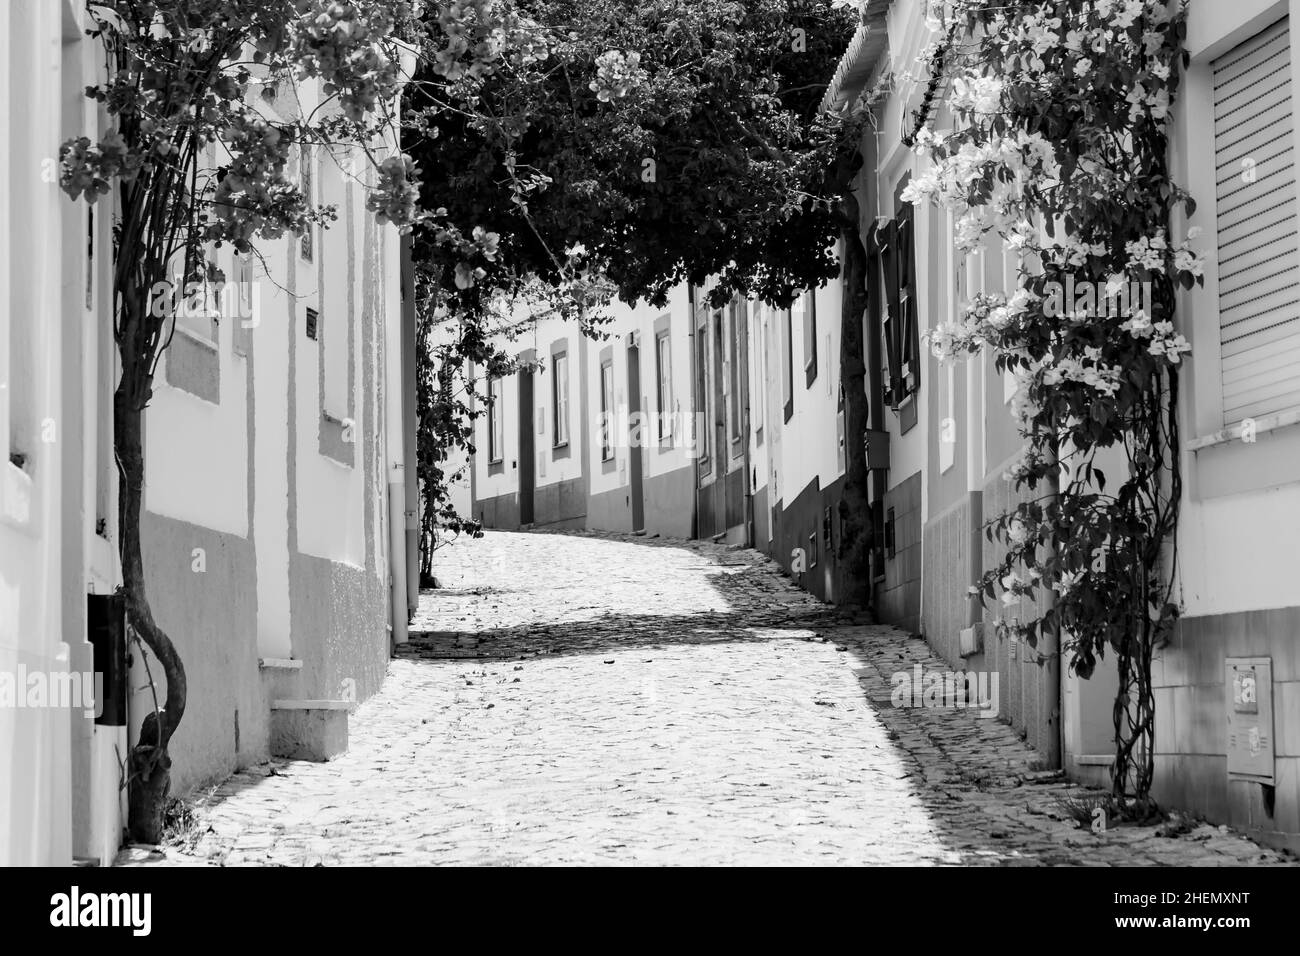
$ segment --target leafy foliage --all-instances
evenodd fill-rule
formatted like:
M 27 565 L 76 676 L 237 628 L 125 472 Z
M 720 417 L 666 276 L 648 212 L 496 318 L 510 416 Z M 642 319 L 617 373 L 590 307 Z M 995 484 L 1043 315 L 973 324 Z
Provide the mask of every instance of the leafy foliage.
M 839 274 L 833 247 L 845 223 L 839 203 L 848 180 L 835 160 L 857 150 L 857 126 L 817 116 L 820 99 L 853 30 L 856 14 L 824 0 L 521 0 L 512 7 L 488 1 L 474 5 L 475 36 L 489 36 L 518 53 L 475 75 L 446 69 L 436 57 L 425 56 L 406 103 L 404 142 L 423 173 L 420 205 L 431 213 L 416 232 L 417 266 L 427 273 L 426 289 L 457 323 L 458 344 L 436 358 L 461 372 L 488 359 L 492 341 L 483 328 L 502 324 L 504 312 L 562 316 L 597 336 L 609 299 L 663 301 L 674 284 L 716 279 L 712 295 L 721 302 L 740 292 L 780 303 Z M 425 514 L 443 509 L 442 479 L 425 460 Z
M 916 149 L 935 163 L 904 195 L 915 202 L 936 200 L 957 212 L 958 246 L 973 249 L 990 232 L 1022 257 L 1018 289 L 1010 296 L 977 296 L 958 323 L 937 328 L 931 346 L 944 359 L 989 347 L 1000 370 L 1013 372 L 1019 388 L 1013 406 L 1026 447 L 1007 475 L 1020 488 L 1046 491 L 990 523 L 988 533 L 1006 545 L 1006 557 L 982 582 L 982 598 L 1001 597 L 1008 609 L 1046 588 L 1055 593 L 1055 604 L 1036 620 L 1003 622 L 1035 647 L 1043 634 L 1059 638 L 1078 674 L 1086 678 L 1109 650 L 1117 659 L 1121 682 L 1114 712 L 1116 735 L 1115 796 L 1134 798 L 1139 815 L 1148 808 L 1154 749 L 1154 710 L 1150 670 L 1152 651 L 1166 639 L 1175 619 L 1172 556 L 1163 554 L 1176 528 L 1180 494 L 1176 406 L 1180 363 L 1189 346 L 1173 325 L 1176 288 L 1200 283 L 1203 264 L 1188 243 L 1174 243 L 1168 235 L 1170 211 L 1195 205 L 1166 169 L 1168 112 L 1178 88 L 1186 10 L 1159 0 L 1072 0 L 1004 5 L 959 0 L 943 40 L 931 51 L 929 68 L 950 70 L 955 129 L 918 132 Z M 1112 447 L 1123 451 L 1127 472 L 1107 477 L 1097 466 L 1098 454 Z M 1101 301 L 1132 283 L 1150 292 L 1124 308 Z M 1061 289 L 1105 289 L 1090 300 L 1061 301 Z

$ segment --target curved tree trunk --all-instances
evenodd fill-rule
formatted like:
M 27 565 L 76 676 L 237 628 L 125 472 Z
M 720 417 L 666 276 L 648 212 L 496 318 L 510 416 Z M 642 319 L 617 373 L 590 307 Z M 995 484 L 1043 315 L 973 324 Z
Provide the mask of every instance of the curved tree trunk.
M 870 609 L 872 602 L 872 589 L 870 559 L 874 530 L 868 499 L 868 474 L 864 439 L 869 423 L 869 402 L 865 387 L 866 373 L 863 320 L 868 304 L 866 284 L 867 254 L 861 238 L 857 199 L 851 192 L 846 192 L 842 204 L 845 223 L 842 233 L 845 248 L 844 279 L 841 320 L 841 385 L 844 395 L 846 477 L 840 506 L 841 528 L 839 554 L 844 572 L 844 603 Z
M 161 666 L 166 682 L 166 695 L 159 711 L 148 715 L 142 725 L 139 741 L 129 755 L 129 835 L 135 842 L 156 843 L 162 839 L 164 813 L 170 790 L 169 743 L 184 714 L 188 686 L 184 667 L 170 638 L 154 621 L 146 593 L 141 537 L 141 522 L 144 475 L 143 417 L 152 382 L 151 364 L 143 360 L 137 344 L 146 333 L 148 295 L 129 278 L 119 292 L 120 323 L 119 346 L 123 371 L 114 396 L 114 445 L 120 480 L 119 503 L 119 549 L 123 581 L 122 588 L 130 624 Z

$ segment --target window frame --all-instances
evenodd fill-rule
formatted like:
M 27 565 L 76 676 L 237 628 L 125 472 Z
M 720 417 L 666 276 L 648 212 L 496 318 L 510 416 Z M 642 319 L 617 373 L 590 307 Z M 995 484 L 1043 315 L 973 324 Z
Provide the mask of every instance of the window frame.
M 800 299 L 802 303 L 802 322 L 805 387 L 810 389 L 816 380 L 818 372 L 816 297 L 814 291 L 808 290 L 801 294 Z
M 1224 427 L 1218 269 L 1212 255 L 1206 263 L 1204 287 L 1176 290 L 1175 324 L 1193 346 L 1186 363 L 1191 386 L 1180 390 L 1184 405 L 1183 450 L 1188 454 L 1187 487 L 1193 500 L 1204 500 L 1291 485 L 1300 480 L 1300 414 L 1269 415 L 1256 419 L 1256 442 L 1243 441 L 1241 426 Z M 1175 105 L 1170 132 L 1171 172 L 1194 195 L 1216 196 L 1217 158 L 1213 125 L 1193 121 L 1197 114 L 1214 111 L 1213 61 L 1290 14 L 1285 4 L 1275 3 L 1263 7 L 1208 4 L 1189 20 L 1186 48 L 1189 60 Z M 1175 209 L 1170 224 L 1173 236 L 1185 236 L 1189 226 L 1200 226 L 1203 233 L 1194 245 L 1211 253 L 1218 248 L 1217 202 L 1206 202 L 1190 218 L 1182 208 Z M 1293 21 L 1290 32 L 1293 91 L 1300 86 L 1300 30 Z M 1294 137 L 1300 141 L 1300 115 L 1293 106 Z M 1291 188 L 1300 193 L 1300 183 Z
M 488 418 L 488 464 L 501 464 L 504 460 L 504 423 L 502 417 L 502 410 L 504 391 L 504 379 L 498 375 L 489 379 L 486 399 Z
M 315 206 L 315 155 L 309 143 L 299 143 L 299 168 L 298 175 L 299 187 L 309 211 Z M 314 226 L 309 222 L 300 238 L 299 255 L 304 262 L 314 263 Z
M 743 438 L 740 380 L 740 357 L 739 340 L 740 332 L 739 311 L 741 307 L 740 299 L 733 299 L 726 311 L 725 333 L 729 358 L 727 365 L 725 378 L 727 417 L 727 435 L 731 444 L 733 457 L 738 456 L 741 451 L 739 447 Z
M 569 425 L 569 358 L 567 349 L 562 349 L 552 354 L 552 449 L 567 448 L 570 442 Z
M 782 373 L 783 421 L 788 423 L 793 416 L 794 406 L 794 392 L 793 383 L 794 379 L 793 356 L 793 307 L 787 307 L 782 310 L 783 316 L 783 326 L 782 330 L 784 359 Z
M 656 399 L 659 418 L 657 429 L 657 437 L 659 441 L 671 440 L 674 434 L 672 380 L 671 334 L 667 329 L 656 333 L 655 340 L 656 388 Z
M 613 438 L 613 423 L 611 419 L 614 401 L 614 371 L 612 359 L 603 359 L 600 364 L 600 450 L 602 463 L 614 461 L 615 457 Z
M 884 292 L 882 320 L 883 388 L 885 404 L 896 412 L 914 400 L 921 387 L 921 371 L 916 253 L 916 225 L 913 207 L 899 198 L 897 202 L 895 218 L 886 224 L 880 244 L 881 281 Z M 899 195 L 909 179 L 905 176 L 896 190 Z
M 704 311 L 706 321 L 697 323 L 695 329 L 695 380 L 696 398 L 694 435 L 699 469 L 702 475 L 711 472 L 712 418 L 709 408 L 709 357 L 707 311 Z

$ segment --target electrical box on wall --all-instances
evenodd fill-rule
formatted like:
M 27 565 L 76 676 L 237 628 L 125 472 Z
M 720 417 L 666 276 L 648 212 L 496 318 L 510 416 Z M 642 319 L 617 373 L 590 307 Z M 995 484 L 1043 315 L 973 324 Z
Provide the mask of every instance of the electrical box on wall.
M 865 432 L 864 440 L 866 448 L 867 465 L 869 469 L 878 470 L 885 470 L 889 469 L 890 459 L 889 432 L 885 430 L 878 430 L 870 429 Z
M 1245 779 L 1267 784 L 1274 784 L 1273 701 L 1271 671 L 1271 659 L 1266 657 L 1226 658 L 1225 663 L 1225 694 L 1227 713 L 1227 770 L 1230 778 Z

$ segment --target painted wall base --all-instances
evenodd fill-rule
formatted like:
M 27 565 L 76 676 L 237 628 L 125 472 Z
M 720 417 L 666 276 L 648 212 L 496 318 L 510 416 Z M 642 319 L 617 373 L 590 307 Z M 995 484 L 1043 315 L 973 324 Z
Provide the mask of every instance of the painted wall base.
M 1300 606 L 1186 618 L 1179 620 L 1170 644 L 1158 653 L 1152 668 L 1156 708 L 1156 758 L 1154 794 L 1161 806 L 1182 808 L 1208 820 L 1240 828 L 1262 842 L 1300 852 L 1300 640 Z M 1271 658 L 1273 687 L 1274 783 L 1270 789 L 1260 782 L 1229 778 L 1227 771 L 1227 704 L 1224 677 L 1225 657 L 1261 656 Z
M 269 713 L 258 670 L 255 564 L 252 545 L 247 539 L 146 512 L 141 520 L 146 579 L 156 621 L 173 641 L 186 670 L 188 693 L 186 712 L 172 743 L 172 791 L 177 796 L 220 780 L 241 768 L 266 760 L 269 753 Z M 131 742 L 136 741 L 140 720 L 153 709 L 153 697 L 141 653 L 135 653 L 130 676 Z M 165 680 L 156 661 L 149 658 L 159 700 L 165 696 Z
M 843 480 L 842 476 L 824 489 L 815 477 L 789 504 L 779 500 L 771 511 L 772 546 L 773 557 L 801 587 L 825 601 L 834 602 L 842 590 L 840 562 L 836 553 L 840 531 L 839 504 L 842 497 Z M 825 518 L 828 507 L 831 512 L 831 533 L 828 541 L 825 532 Z M 795 564 L 797 553 L 805 570 L 799 571 Z

